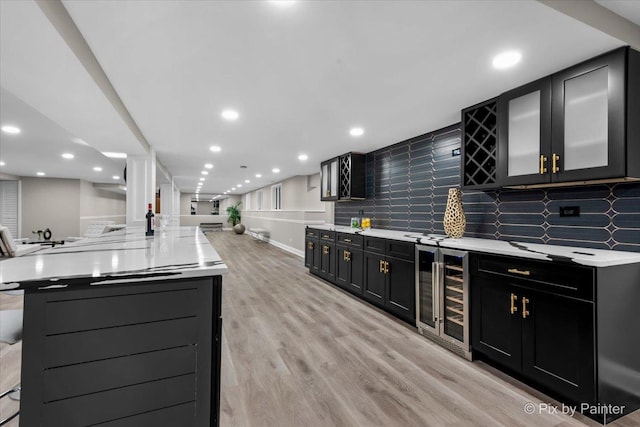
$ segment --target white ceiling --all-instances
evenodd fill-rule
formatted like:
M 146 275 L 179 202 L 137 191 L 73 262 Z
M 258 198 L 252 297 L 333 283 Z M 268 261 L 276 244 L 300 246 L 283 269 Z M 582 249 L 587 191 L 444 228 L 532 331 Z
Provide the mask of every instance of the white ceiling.
M 460 109 L 613 48 L 624 43 L 535 1 L 300 1 L 285 9 L 266 1 L 62 1 L 140 130 L 183 192 L 193 192 L 206 162 L 215 164 L 206 181 L 202 193 L 220 193 L 242 182 L 239 194 L 291 176 L 318 172 L 320 161 L 348 151 L 368 152 L 459 121 Z M 138 155 L 142 147 L 34 2 L 30 0 L 19 2 L 1 1 L 0 86 L 11 93 L 65 130 L 102 151 L 124 151 Z M 492 56 L 506 49 L 519 49 L 524 59 L 516 68 L 500 72 L 491 69 Z M 230 123 L 219 117 L 223 108 L 237 108 L 241 118 Z M 356 139 L 347 134 L 350 126 L 363 126 L 366 134 Z M 223 147 L 217 155 L 208 150 L 212 143 Z M 307 163 L 296 160 L 299 152 L 309 155 Z M 7 115 L 3 104 L 0 120 L 4 125 Z M 275 166 L 282 170 L 277 176 L 270 171 Z M 636 12 L 640 2 L 632 2 Z
M 594 0 L 599 4 L 604 7 L 634 23 L 637 25 L 640 25 L 640 0 Z

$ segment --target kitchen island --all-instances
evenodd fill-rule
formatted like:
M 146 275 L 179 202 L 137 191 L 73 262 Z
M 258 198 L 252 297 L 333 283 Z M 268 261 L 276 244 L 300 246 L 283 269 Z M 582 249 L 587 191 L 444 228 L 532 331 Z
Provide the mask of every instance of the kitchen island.
M 25 290 L 22 367 L 21 425 L 30 426 L 176 426 L 212 426 L 218 424 L 219 396 L 222 276 L 228 269 L 198 228 L 171 228 L 152 237 L 145 237 L 143 228 L 131 227 L 99 238 L 86 239 L 0 262 L 0 290 L 21 289 Z

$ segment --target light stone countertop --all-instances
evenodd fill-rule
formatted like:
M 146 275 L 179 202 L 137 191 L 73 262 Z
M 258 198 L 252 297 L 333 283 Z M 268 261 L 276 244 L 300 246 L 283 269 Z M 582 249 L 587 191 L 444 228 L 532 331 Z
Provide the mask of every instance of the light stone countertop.
M 201 231 L 195 227 L 171 227 L 163 231 L 157 229 L 154 237 L 146 237 L 144 227 L 127 227 L 126 229 L 112 232 L 96 238 L 87 238 L 51 248 L 44 249 L 22 256 L 0 260 L 0 290 L 35 288 L 59 288 L 81 284 L 99 285 L 109 283 L 121 283 L 221 275 L 227 272 L 227 267 Z
M 464 237 L 460 239 L 453 239 L 446 236 L 433 234 L 423 235 L 422 233 L 381 229 L 371 229 L 363 231 L 345 226 L 338 226 L 330 224 L 314 225 L 308 227 L 318 229 L 405 241 L 446 248 L 493 254 L 503 255 L 542 260 L 571 262 L 582 265 L 596 267 L 603 267 L 627 264 L 640 263 L 640 253 L 623 251 L 618 251 L 566 246 L 537 244 L 523 242 L 509 241 Z

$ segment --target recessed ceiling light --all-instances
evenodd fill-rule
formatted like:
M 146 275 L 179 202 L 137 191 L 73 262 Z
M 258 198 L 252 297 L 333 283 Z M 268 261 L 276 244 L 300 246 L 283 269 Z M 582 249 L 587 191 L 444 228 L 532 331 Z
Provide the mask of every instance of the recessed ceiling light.
M 221 147 L 216 145 L 212 145 L 214 146 L 210 146 L 210 151 L 215 152 L 219 152 L 221 151 Z
M 240 114 L 236 111 L 231 109 L 226 109 L 222 111 L 221 116 L 225 119 L 229 121 L 234 121 L 238 119 Z
M 69 153 L 63 153 L 62 156 L 64 159 L 73 159 L 75 156 L 73 154 Z
M 239 188 L 242 187 L 242 184 L 237 184 L 236 188 L 237 187 Z
M 207 169 L 211 169 L 213 168 L 213 164 L 208 163 L 203 166 Z
M 17 134 L 21 132 L 20 128 L 10 125 L 6 125 L 1 127 L 1 130 L 6 133 L 13 134 Z
M 0 166 L 5 166 L 5 162 L 4 161 L 0 161 Z
M 113 178 L 111 179 L 115 180 L 119 180 L 120 178 L 119 176 L 115 175 L 111 177 Z
M 97 166 L 92 169 L 97 172 L 101 172 L 103 169 L 101 167 Z
M 247 183 L 250 183 L 250 180 L 246 180 L 243 182 Z
M 45 173 L 43 172 L 37 172 L 36 175 L 41 176 L 45 176 Z
M 273 167 L 272 172 L 277 174 L 278 172 L 279 174 L 280 170 L 279 168 L 274 168 Z
M 232 186 L 231 191 L 235 191 L 236 189 L 237 188 L 233 187 Z
M 351 128 L 349 132 L 351 136 L 358 137 L 358 136 L 362 136 L 364 133 L 364 129 L 359 127 L 353 127 L 355 128 Z
M 205 181 L 205 179 L 206 178 L 202 177 L 198 180 L 203 181 Z
M 102 152 L 103 155 L 110 158 L 127 158 L 127 154 L 126 153 L 116 152 Z
M 260 178 L 263 176 L 260 174 L 256 174 L 255 176 L 256 178 Z
M 517 51 L 506 51 L 495 56 L 492 62 L 494 68 L 501 70 L 509 68 L 519 63 L 522 57 L 521 53 Z
M 308 155 L 304 154 L 300 154 L 298 157 L 298 158 L 300 161 L 304 161 L 308 160 Z
M 208 171 L 201 171 L 201 174 L 204 175 L 208 175 Z

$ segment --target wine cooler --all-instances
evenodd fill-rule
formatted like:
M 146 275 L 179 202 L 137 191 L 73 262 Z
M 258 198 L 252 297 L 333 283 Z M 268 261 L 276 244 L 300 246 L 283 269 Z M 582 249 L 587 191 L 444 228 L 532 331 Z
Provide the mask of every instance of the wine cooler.
M 466 358 L 471 360 L 469 330 L 469 294 L 468 257 L 466 252 L 422 245 L 416 245 L 416 307 L 417 327 L 422 334 L 454 352 Z

